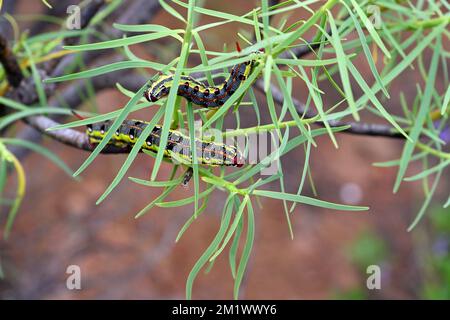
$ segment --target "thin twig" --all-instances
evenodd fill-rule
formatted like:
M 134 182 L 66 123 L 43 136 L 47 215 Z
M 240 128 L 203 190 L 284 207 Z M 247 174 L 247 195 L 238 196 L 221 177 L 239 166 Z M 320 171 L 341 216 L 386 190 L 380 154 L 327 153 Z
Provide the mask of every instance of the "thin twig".
M 17 137 L 23 139 L 36 143 L 41 140 L 43 134 L 67 145 L 84 150 L 89 151 L 93 150 L 85 133 L 72 129 L 68 129 L 53 131 L 48 131 L 46 129 L 59 125 L 57 121 L 59 117 L 55 119 L 51 119 L 45 116 L 28 117 L 25 121 L 30 127 L 23 130 Z M 138 90 L 146 81 L 144 77 L 125 71 L 120 71 L 103 75 L 92 79 L 92 86 L 98 92 L 105 89 L 114 87 L 118 80 L 128 89 L 134 91 Z M 82 97 L 86 95 L 89 87 L 85 81 L 80 80 L 76 84 L 69 87 L 59 97 L 69 108 L 74 109 L 83 102 Z M 11 146 L 10 150 L 19 158 L 23 157 L 30 151 L 24 148 Z M 125 153 L 129 152 L 129 148 L 123 148 L 121 149 L 109 147 L 102 150 L 102 153 Z M 51 104 L 57 101 L 53 100 L 49 103 Z
M 338 120 L 329 120 L 328 124 L 332 127 L 351 126 L 348 129 L 340 132 L 347 133 L 368 136 L 374 136 L 403 139 L 405 137 L 394 129 L 386 125 L 365 123 L 361 122 L 350 122 Z M 292 101 L 296 109 L 298 114 L 306 119 L 311 119 L 318 115 L 309 108 L 307 109 L 305 104 L 304 104 L 292 96 Z M 284 102 L 284 96 L 280 90 L 275 86 L 271 85 L 272 96 L 274 100 L 278 105 L 282 105 Z M 255 83 L 255 87 L 259 92 L 264 92 L 264 81 L 260 79 Z M 325 126 L 322 121 L 318 120 L 316 124 L 321 126 Z

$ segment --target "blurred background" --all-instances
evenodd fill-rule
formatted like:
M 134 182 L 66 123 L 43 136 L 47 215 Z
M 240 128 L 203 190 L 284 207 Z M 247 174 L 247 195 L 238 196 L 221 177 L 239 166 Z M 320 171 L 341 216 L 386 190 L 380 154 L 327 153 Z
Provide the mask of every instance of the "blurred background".
M 450 211 L 442 209 L 442 202 L 448 197 L 449 181 L 447 172 L 436 194 L 437 204 L 432 203 L 424 218 L 412 232 L 406 231 L 423 203 L 422 183 L 404 183 L 396 195 L 392 191 L 397 168 L 374 168 L 373 163 L 396 159 L 400 156 L 403 144 L 402 140 L 338 134 L 339 149 L 335 149 L 327 135 L 317 139 L 318 147 L 312 150 L 310 163 L 319 198 L 329 201 L 371 207 L 368 212 L 341 212 L 298 205 L 292 217 L 295 238 L 291 240 L 281 201 L 261 199 L 262 208 L 255 204 L 256 240 L 240 295 L 241 299 L 393 299 L 450 298 Z M 125 178 L 103 203 L 97 206 L 95 202 L 114 177 L 125 159 L 125 155 L 100 155 L 82 175 L 80 181 L 76 181 L 40 155 L 30 153 L 23 161 L 27 175 L 26 195 L 9 240 L 0 242 L 0 254 L 4 275 L 0 283 L 0 297 L 4 299 L 181 299 L 185 298 L 185 281 L 193 265 L 212 240 L 219 227 L 221 210 L 226 194 L 216 191 L 203 215 L 196 220 L 176 244 L 175 239 L 180 228 L 192 213 L 193 205 L 170 209 L 154 208 L 140 219 L 134 219 L 134 215 L 158 195 L 161 189 L 141 187 Z M 199 299 L 232 299 L 233 283 L 226 253 L 218 259 L 209 274 L 201 272 L 194 285 L 193 297 Z M 56 29 L 54 25 L 37 22 L 40 14 L 65 16 L 66 1 L 53 1 L 54 7 L 51 11 L 40 1 L 15 1 L 14 11 L 10 12 L 16 19 L 21 32 L 29 30 L 30 34 Z M 221 50 L 225 44 L 231 47 L 237 39 L 237 32 L 252 32 L 252 27 L 230 24 L 205 33 L 203 40 L 210 50 Z M 418 69 L 410 69 L 392 84 L 392 97 L 385 106 L 392 112 L 401 112 L 398 92 L 403 91 L 409 103 L 416 93 L 415 80 L 419 81 Z M 178 54 L 179 48 L 174 41 L 163 39 L 151 47 L 135 45 L 131 48 L 139 57 L 166 62 Z M 283 160 L 287 192 L 295 193 L 300 180 L 304 156 L 303 147 L 288 154 Z M 84 110 L 94 104 L 102 114 L 122 107 L 129 100 L 113 88 L 95 93 L 95 100 L 85 104 Z M 42 144 L 58 155 L 75 171 L 87 157 L 87 153 L 44 137 Z M 205 1 L 205 7 L 243 15 L 255 6 L 251 1 Z M 153 160 L 146 156 L 139 156 L 127 175 L 145 179 L 150 175 Z M 366 267 L 373 264 L 381 266 L 381 290 L 368 290 L 366 286 Z M 67 290 L 66 285 L 68 265 L 80 265 L 82 290 Z M 183 26 L 161 9 L 148 23 L 161 24 L 171 28 Z M 303 83 L 294 83 L 294 97 L 306 101 L 307 90 Z M 187 188 L 179 187 L 169 200 L 182 198 L 192 193 L 193 184 Z M 241 115 L 242 127 L 254 124 L 254 115 L 244 110 Z M 290 21 L 304 19 L 309 15 L 304 11 L 291 12 Z M 365 59 L 360 59 L 356 64 L 362 74 L 370 71 Z M 144 109 L 132 117 L 150 119 L 152 112 Z M 323 105 L 331 105 L 340 98 L 330 92 Z M 164 162 L 161 176 L 168 176 L 172 166 Z M 213 22 L 216 18 L 200 16 L 199 24 Z M 419 164 L 412 163 L 410 174 L 421 171 Z M 95 62 L 99 64 L 110 57 L 106 51 Z M 363 121 L 373 122 L 378 120 L 364 114 Z M 308 186 L 303 192 L 311 197 L 313 190 Z M 262 122 L 271 120 L 267 112 L 262 117 Z M 335 92 L 322 83 L 323 91 Z M 0 217 L 3 226 L 6 216 L 5 210 Z M 200 60 L 192 58 L 191 65 L 199 64 Z M 113 14 L 108 21 L 109 26 L 115 21 Z M 233 120 L 231 116 L 227 127 L 233 127 Z M 278 191 L 276 183 L 267 187 Z M 131 2 L 124 1 L 123 9 Z M 355 87 L 356 95 L 362 93 Z

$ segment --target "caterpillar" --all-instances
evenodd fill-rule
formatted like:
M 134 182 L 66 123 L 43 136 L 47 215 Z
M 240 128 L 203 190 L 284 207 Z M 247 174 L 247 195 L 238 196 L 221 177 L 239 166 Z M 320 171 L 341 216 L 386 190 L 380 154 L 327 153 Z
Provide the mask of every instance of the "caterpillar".
M 244 157 L 236 147 L 221 143 L 204 141 L 197 138 L 195 140 L 196 155 L 198 163 L 210 166 L 229 166 L 242 167 L 245 161 Z M 121 148 L 134 145 L 144 129 L 148 124 L 148 122 L 137 120 L 125 120 L 116 131 L 109 143 Z M 163 154 L 167 158 L 173 158 L 173 153 L 186 162 L 192 163 L 191 141 L 190 138 L 175 130 L 170 130 L 166 147 Z M 87 125 L 86 133 L 90 143 L 94 145 L 99 143 L 104 137 L 114 121 L 108 120 L 106 121 Z M 162 130 L 162 126 L 156 125 L 142 146 L 142 149 L 150 150 L 155 152 L 159 151 L 160 137 Z
M 256 58 L 236 65 L 232 67 L 230 75 L 223 83 L 217 86 L 210 87 L 189 76 L 182 76 L 178 84 L 178 89 L 177 94 L 183 97 L 194 104 L 208 108 L 216 108 L 222 106 L 249 76 L 258 62 L 258 55 L 262 53 L 259 51 L 253 53 Z M 173 81 L 174 75 L 161 75 L 156 81 L 152 83 L 144 93 L 145 98 L 150 102 L 155 102 L 168 95 L 170 88 L 174 85 Z M 239 46 L 237 51 L 240 51 Z

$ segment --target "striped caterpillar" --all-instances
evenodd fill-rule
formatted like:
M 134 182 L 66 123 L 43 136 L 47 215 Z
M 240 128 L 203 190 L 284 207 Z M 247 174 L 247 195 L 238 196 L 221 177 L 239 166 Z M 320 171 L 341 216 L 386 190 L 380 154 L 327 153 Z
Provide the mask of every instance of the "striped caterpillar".
M 194 104 L 208 108 L 216 108 L 222 106 L 247 78 L 250 75 L 258 61 L 257 56 L 262 53 L 258 51 L 253 53 L 256 58 L 236 65 L 232 67 L 230 75 L 222 84 L 212 87 L 207 86 L 191 77 L 187 76 L 182 76 L 178 84 L 178 95 L 183 97 Z M 173 75 L 161 75 L 156 81 L 151 84 L 144 94 L 145 98 L 150 102 L 155 102 L 168 95 L 170 89 L 173 85 Z M 240 51 L 239 46 L 237 51 Z
M 244 159 L 241 153 L 236 147 L 221 143 L 203 141 L 196 138 L 195 143 L 198 163 L 211 166 L 229 166 L 242 167 L 244 163 Z M 125 120 L 117 130 L 111 139 L 109 143 L 121 148 L 134 145 L 142 132 L 149 123 L 139 120 Z M 190 138 L 175 130 L 170 130 L 166 147 L 164 151 L 164 156 L 168 158 L 173 158 L 173 154 L 180 158 L 188 163 L 192 163 L 191 142 Z M 89 142 L 94 145 L 99 143 L 104 137 L 114 121 L 108 120 L 106 121 L 87 125 L 87 134 L 89 138 Z M 143 145 L 142 149 L 158 152 L 162 127 L 157 124 L 153 129 Z

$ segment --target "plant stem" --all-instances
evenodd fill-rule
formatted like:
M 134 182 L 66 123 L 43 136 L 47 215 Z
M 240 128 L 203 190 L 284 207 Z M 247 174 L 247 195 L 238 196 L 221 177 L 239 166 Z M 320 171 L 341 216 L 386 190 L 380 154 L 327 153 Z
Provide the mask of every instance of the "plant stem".
M 249 134 L 262 132 L 289 127 L 293 127 L 297 126 L 297 124 L 295 120 L 290 120 L 292 121 L 278 122 L 278 124 L 273 124 L 275 123 L 264 125 L 258 126 L 239 129 L 227 131 L 222 133 L 223 138 L 224 137 L 229 137 L 247 135 Z M 317 120 L 314 118 L 310 118 L 308 119 L 304 119 L 301 121 L 305 124 L 309 124 L 314 122 Z
M 431 154 L 436 156 L 440 158 L 449 159 L 450 159 L 450 153 L 442 152 L 432 148 L 429 146 L 420 142 L 417 142 L 416 147 Z

